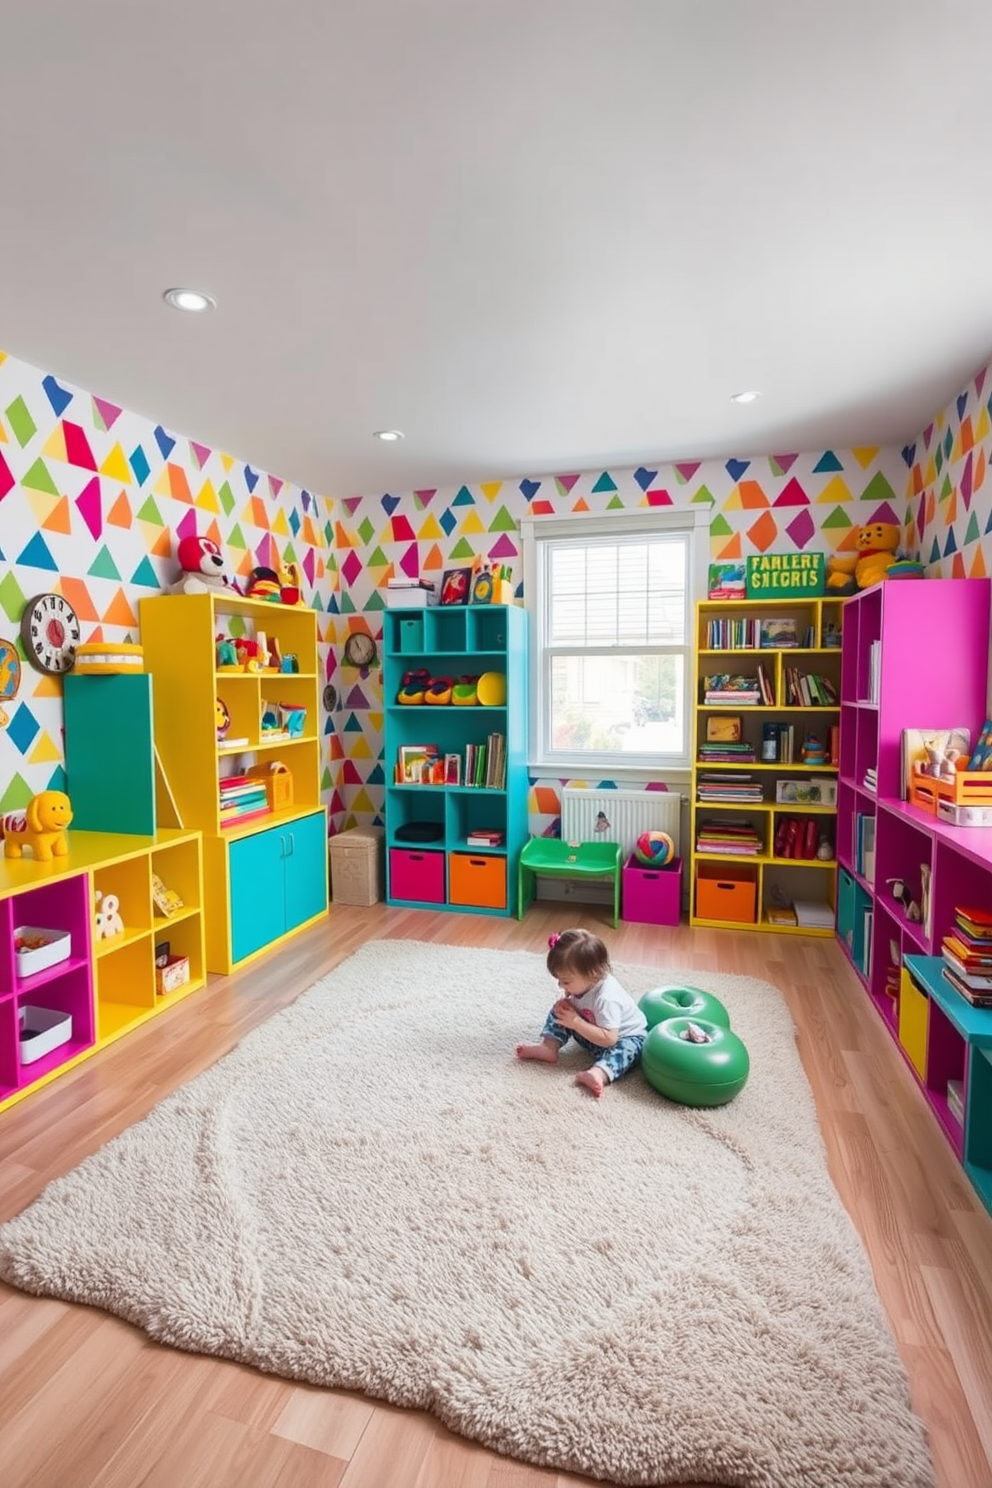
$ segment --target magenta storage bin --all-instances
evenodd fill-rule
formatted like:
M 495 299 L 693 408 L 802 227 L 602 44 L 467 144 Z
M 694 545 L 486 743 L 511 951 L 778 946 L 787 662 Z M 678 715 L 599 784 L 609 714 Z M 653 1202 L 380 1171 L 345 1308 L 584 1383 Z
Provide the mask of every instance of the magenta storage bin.
M 677 857 L 668 866 L 656 868 L 642 864 L 631 854 L 622 870 L 622 920 L 633 922 L 667 925 L 676 925 L 680 922 L 682 891 L 682 859 Z
M 444 903 L 446 898 L 445 887 L 445 855 L 443 851 L 399 848 L 390 848 L 390 879 L 389 886 L 390 898 L 433 903 Z

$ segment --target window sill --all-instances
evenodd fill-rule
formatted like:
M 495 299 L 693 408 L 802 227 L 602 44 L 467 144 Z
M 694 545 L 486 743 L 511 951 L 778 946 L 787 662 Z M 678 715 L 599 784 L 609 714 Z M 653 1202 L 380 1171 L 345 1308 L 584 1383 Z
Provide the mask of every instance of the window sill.
M 675 783 L 679 785 L 688 784 L 691 779 L 691 767 L 687 765 L 650 767 L 616 764 L 599 761 L 528 761 L 528 774 L 531 779 L 587 780 L 593 777 L 623 782 L 632 785 L 647 785 L 662 781 Z

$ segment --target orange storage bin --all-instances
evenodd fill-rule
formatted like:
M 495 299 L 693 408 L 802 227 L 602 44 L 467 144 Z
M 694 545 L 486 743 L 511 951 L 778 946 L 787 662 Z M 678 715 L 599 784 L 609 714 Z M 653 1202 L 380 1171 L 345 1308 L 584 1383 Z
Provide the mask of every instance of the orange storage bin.
M 752 923 L 756 921 L 757 899 L 757 870 L 746 864 L 699 862 L 696 869 L 696 914 L 699 919 Z
M 507 905 L 507 886 L 506 859 L 500 856 L 462 853 L 452 853 L 449 858 L 449 902 L 469 907 L 505 909 Z

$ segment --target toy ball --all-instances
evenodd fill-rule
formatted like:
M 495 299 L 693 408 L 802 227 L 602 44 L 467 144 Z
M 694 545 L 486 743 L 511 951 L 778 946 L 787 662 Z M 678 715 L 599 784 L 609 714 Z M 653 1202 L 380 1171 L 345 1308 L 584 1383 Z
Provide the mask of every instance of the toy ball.
M 693 1107 L 712 1107 L 726 1104 L 737 1096 L 746 1084 L 749 1074 L 749 1055 L 743 1041 L 730 1030 L 715 1022 L 682 1016 L 665 1019 L 649 1031 L 643 1047 L 641 1063 L 645 1076 L 654 1089 L 670 1100 Z
M 639 835 L 634 850 L 634 856 L 642 864 L 654 867 L 662 867 L 673 861 L 675 856 L 675 846 L 672 837 L 663 831 L 649 830 Z
M 682 1017 L 714 1023 L 730 1028 L 730 1016 L 722 1002 L 713 994 L 694 987 L 672 985 L 656 988 L 642 996 L 638 1005 L 646 1018 L 649 1030 L 670 1017 Z

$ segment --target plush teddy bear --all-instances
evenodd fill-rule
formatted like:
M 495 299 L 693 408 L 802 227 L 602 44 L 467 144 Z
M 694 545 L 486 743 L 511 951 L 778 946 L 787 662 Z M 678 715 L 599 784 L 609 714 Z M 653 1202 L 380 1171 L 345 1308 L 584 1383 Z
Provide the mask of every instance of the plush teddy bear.
M 857 547 L 855 552 L 835 554 L 828 558 L 826 587 L 830 593 L 848 594 L 868 587 L 882 580 L 891 566 L 897 561 L 896 556 L 901 540 L 901 529 L 897 524 L 877 522 L 862 527 L 858 533 Z
M 210 539 L 202 536 L 190 535 L 181 539 L 176 555 L 183 572 L 170 591 L 174 593 L 225 592 L 241 593 L 239 587 L 219 547 Z

